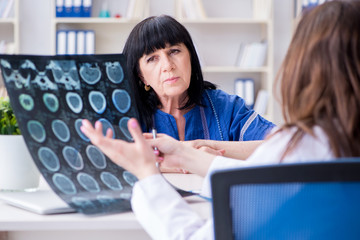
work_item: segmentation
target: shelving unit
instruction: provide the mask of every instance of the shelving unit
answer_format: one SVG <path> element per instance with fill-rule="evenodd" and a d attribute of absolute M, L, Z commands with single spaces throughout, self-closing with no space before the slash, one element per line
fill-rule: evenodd
<path fill-rule="evenodd" d="M 19 0 L 14 0 L 13 7 L 11 11 L 11 15 L 5 18 L 0 18 L 0 31 L 1 33 L 0 38 L 0 42 L 5 41 L 5 45 L 10 43 L 12 46 L 10 49 L 8 48 L 7 52 L 0 52 L 0 54 L 17 54 L 20 52 L 19 47 L 20 46 L 19 41 Z M 0 97 L 6 96 L 7 95 L 6 91 L 1 74 L 0 75 Z"/>
<path fill-rule="evenodd" d="M 203 4 L 207 17 L 199 20 L 188 19 L 183 16 L 182 0 L 150 0 L 149 2 L 146 16 L 164 14 L 171 15 L 181 22 L 189 31 L 197 48 L 202 64 L 205 79 L 214 83 L 221 89 L 234 95 L 234 83 L 236 78 L 253 78 L 255 83 L 255 97 L 260 89 L 266 90 L 269 95 L 265 118 L 273 120 L 274 111 L 273 94 L 273 16 L 272 9 L 274 1 L 268 0 L 270 4 L 269 17 L 265 19 L 257 19 L 253 17 L 253 5 L 256 0 L 225 0 L 221 1 L 213 0 L 203 0 Z M 102 0 L 93 0 L 92 18 L 56 18 L 54 0 L 52 10 L 53 14 L 51 35 L 52 53 L 56 54 L 56 31 L 62 29 L 79 29 L 94 30 L 96 38 L 95 43 L 95 52 L 99 54 L 108 53 L 121 53 L 127 38 L 131 30 L 141 19 L 115 18 L 97 18 L 101 6 Z M 262 39 L 267 41 L 267 55 L 264 67 L 250 68 L 243 68 L 235 66 L 237 55 L 239 51 L 240 43 L 260 42 Z M 129 1 L 107 0 L 111 16 L 117 15 L 126 16 Z"/>
<path fill-rule="evenodd" d="M 5 18 L 0 18 L 0 30 L 1 34 L 0 37 L 0 41 L 5 41 L 7 45 L 9 43 L 13 43 L 13 45 L 12 50 L 6 53 L 13 54 L 19 53 L 19 0 L 14 0 L 12 10 L 10 11 L 11 13 L 12 14 Z"/>

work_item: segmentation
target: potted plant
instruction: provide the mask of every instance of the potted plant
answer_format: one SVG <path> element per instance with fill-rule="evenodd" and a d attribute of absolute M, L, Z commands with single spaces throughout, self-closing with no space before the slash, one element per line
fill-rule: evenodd
<path fill-rule="evenodd" d="M 10 104 L 9 98 L 7 97 L 0 97 L 0 134 L 3 135 L 21 135 L 20 129 L 19 129 L 17 121 Z"/>
<path fill-rule="evenodd" d="M 33 190 L 38 187 L 40 174 L 32 159 L 24 141 L 8 97 L 0 97 L 0 190 Z"/>

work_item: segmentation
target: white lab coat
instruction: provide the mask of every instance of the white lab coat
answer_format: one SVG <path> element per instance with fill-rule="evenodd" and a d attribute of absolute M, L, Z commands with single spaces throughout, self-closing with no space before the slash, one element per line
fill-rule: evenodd
<path fill-rule="evenodd" d="M 136 183 L 133 189 L 133 194 L 131 202 L 133 210 L 139 222 L 153 239 L 160 240 L 171 240 L 194 239 L 198 240 L 207 239 L 214 239 L 213 232 L 213 224 L 212 219 L 206 220 L 201 219 L 191 208 L 181 196 L 158 174 L 146 178 Z M 295 129 L 294 128 L 289 131 L 279 133 L 267 140 L 260 146 L 256 150 L 246 161 L 231 159 L 219 156 L 215 158 L 205 178 L 201 195 L 210 196 L 210 184 L 209 180 L 212 173 L 217 170 L 224 169 L 240 168 L 242 167 L 282 163 L 280 159 Z M 329 145 L 327 137 L 319 127 L 314 127 L 316 138 L 306 134 L 297 147 L 297 148 L 284 158 L 282 162 L 287 163 L 317 161 L 327 161 L 333 159 L 334 157 Z"/>

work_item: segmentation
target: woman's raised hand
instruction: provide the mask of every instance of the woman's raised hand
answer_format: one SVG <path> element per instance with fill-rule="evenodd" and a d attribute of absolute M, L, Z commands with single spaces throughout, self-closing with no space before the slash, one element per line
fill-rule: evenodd
<path fill-rule="evenodd" d="M 115 163 L 132 173 L 139 179 L 141 179 L 151 175 L 158 174 L 159 172 L 156 166 L 156 157 L 152 148 L 146 141 L 142 134 L 140 127 L 136 119 L 133 118 L 128 121 L 128 128 L 134 140 L 134 143 L 130 143 L 122 140 L 112 138 L 113 133 L 110 128 L 107 131 L 106 136 L 103 135 L 102 126 L 101 122 L 97 121 L 94 127 L 92 126 L 91 122 L 85 119 L 82 122 L 81 130 L 90 140 L 97 147 Z"/>

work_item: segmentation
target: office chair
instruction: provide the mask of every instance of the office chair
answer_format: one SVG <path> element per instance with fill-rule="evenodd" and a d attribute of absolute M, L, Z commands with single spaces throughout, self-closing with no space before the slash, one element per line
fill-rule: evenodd
<path fill-rule="evenodd" d="M 328 162 L 321 162 L 286 164 L 252 167 L 233 170 L 215 172 L 211 178 L 213 202 L 213 210 L 215 239 L 225 240 L 230 239 L 277 239 L 360 239 L 360 158 L 349 158 Z"/>

